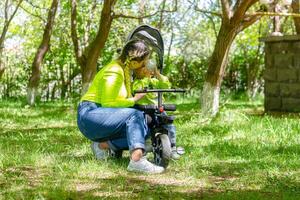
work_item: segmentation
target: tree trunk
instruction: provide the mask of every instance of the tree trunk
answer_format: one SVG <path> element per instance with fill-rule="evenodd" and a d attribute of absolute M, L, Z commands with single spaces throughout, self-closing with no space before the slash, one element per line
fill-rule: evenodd
<path fill-rule="evenodd" d="M 65 99 L 66 98 L 67 88 L 68 90 L 68 85 L 63 84 L 62 86 L 61 84 L 61 99 Z"/>
<path fill-rule="evenodd" d="M 42 41 L 36 53 L 32 66 L 32 73 L 28 84 L 27 101 L 29 105 L 31 105 L 35 104 L 35 101 L 38 94 L 38 88 L 40 80 L 41 70 L 41 65 L 46 54 L 49 48 L 51 35 L 54 23 L 55 16 L 58 6 L 59 0 L 53 0 L 52 3 L 51 7 L 48 13 L 48 17 L 46 26 L 45 27 L 43 36 Z"/>
<path fill-rule="evenodd" d="M 8 0 L 5 1 L 4 10 L 4 23 L 1 34 L 0 39 L 0 80 L 5 70 L 5 65 L 3 63 L 2 59 L 4 47 L 4 43 L 6 35 L 7 32 L 10 24 L 15 15 L 23 0 L 20 0 L 17 5 L 15 9 L 9 18 L 8 14 L 8 10 L 10 6 L 8 4 Z"/>
<path fill-rule="evenodd" d="M 51 95 L 51 100 L 54 101 L 55 99 L 56 90 L 57 86 L 57 82 L 55 82 L 52 88 Z"/>
<path fill-rule="evenodd" d="M 95 38 L 88 46 L 88 47 L 83 50 L 81 50 L 77 33 L 77 18 L 76 20 L 77 14 L 77 4 L 76 0 L 72 0 L 72 5 L 71 26 L 72 40 L 74 45 L 74 49 L 77 63 L 81 66 L 82 82 L 82 94 L 84 94 L 87 90 L 96 73 L 97 67 L 97 62 L 102 50 L 103 50 L 106 41 L 108 37 L 111 26 L 113 19 L 112 10 L 117 0 L 104 0 L 103 9 L 102 9 L 98 32 Z"/>
<path fill-rule="evenodd" d="M 252 62 L 254 63 L 250 63 L 247 69 L 247 94 L 248 98 L 252 99 L 256 96 L 259 86 L 258 80 L 257 78 L 259 70 L 259 63 L 257 62 Z"/>
<path fill-rule="evenodd" d="M 259 88 L 259 84 L 258 77 L 260 69 L 260 62 L 261 56 L 260 54 L 261 44 L 260 42 L 257 48 L 256 55 L 253 61 L 249 63 L 248 67 L 247 68 L 247 96 L 251 99 L 253 99 L 256 95 Z M 261 33 L 259 29 L 259 34 Z"/>
<path fill-rule="evenodd" d="M 83 92 L 84 94 L 87 90 L 97 71 L 97 62 L 102 50 L 103 50 L 106 41 L 108 37 L 112 22 L 113 18 L 112 19 L 111 13 L 112 5 L 110 4 L 105 4 L 101 14 L 100 26 L 97 34 L 96 37 L 93 42 L 89 45 L 88 50 L 89 48 L 86 65 L 82 71 L 83 71 L 82 78 L 83 88 Z"/>
<path fill-rule="evenodd" d="M 49 99 L 50 93 L 50 87 L 48 83 L 47 88 L 46 97 L 46 101 L 50 100 Z"/>
<path fill-rule="evenodd" d="M 2 59 L 3 53 L 3 49 L 0 45 L 0 79 L 1 79 L 4 73 L 5 69 L 5 65 Z"/>
<path fill-rule="evenodd" d="M 60 89 L 61 90 L 60 97 L 61 99 L 65 99 L 66 95 L 66 90 L 67 92 L 66 88 L 67 88 L 66 84 L 64 71 L 63 66 L 64 65 L 59 65 L 59 71 L 61 83 L 60 86 L 61 86 Z"/>
<path fill-rule="evenodd" d="M 10 67 L 9 61 L 6 57 L 5 62 L 5 66 L 8 66 L 6 76 L 6 80 L 5 78 L 6 84 L 5 82 L 6 88 L 4 96 L 7 98 L 11 97 L 10 96 L 10 92 L 12 77 L 12 71 Z"/>
<path fill-rule="evenodd" d="M 227 63 L 228 54 L 232 43 L 238 33 L 243 30 L 250 26 L 261 17 L 257 15 L 251 15 L 253 16 L 246 15 L 247 10 L 253 5 L 259 1 L 257 0 L 251 0 L 235 1 L 235 5 L 233 5 L 233 1 L 225 0 L 221 0 L 222 10 L 222 22 L 215 46 L 213 53 L 209 62 L 208 69 L 202 93 L 202 113 L 205 115 L 214 116 L 217 114 L 219 105 L 219 98 L 220 88 L 224 73 Z"/>
<path fill-rule="evenodd" d="M 299 13 L 300 6 L 299 5 L 299 0 L 293 0 L 291 7 L 292 7 L 293 13 Z M 294 23 L 296 30 L 297 35 L 299 35 L 300 33 L 300 18 L 296 17 L 293 18 L 294 22 Z"/>
<path fill-rule="evenodd" d="M 166 0 L 163 0 L 162 5 L 162 9 L 160 13 L 160 19 L 158 24 L 158 28 L 157 26 L 158 30 L 160 30 L 162 29 L 163 21 L 163 14 L 164 14 L 163 10 L 165 10 Z"/>
<path fill-rule="evenodd" d="M 202 95 L 202 113 L 206 115 L 213 116 L 218 112 L 219 104 L 219 98 L 220 88 L 224 73 L 230 48 L 232 43 L 238 32 L 236 28 L 226 25 L 222 21 L 222 23 L 217 39 L 213 53 L 209 62 L 208 68 L 205 81 L 203 88 Z"/>

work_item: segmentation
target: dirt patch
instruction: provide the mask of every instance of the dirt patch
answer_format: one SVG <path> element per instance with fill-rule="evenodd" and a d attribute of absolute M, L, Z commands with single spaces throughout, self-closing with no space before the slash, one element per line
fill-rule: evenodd
<path fill-rule="evenodd" d="M 226 181 L 234 181 L 238 179 L 237 177 L 231 176 L 209 176 L 208 178 L 209 182 L 213 184 L 217 184 L 217 185 L 222 183 Z"/>
<path fill-rule="evenodd" d="M 39 185 L 42 181 L 42 177 L 46 176 L 47 174 L 46 170 L 42 168 L 37 169 L 37 168 L 30 166 L 22 166 L 18 167 L 13 167 L 7 168 L 3 173 L 11 176 L 13 176 L 9 178 L 10 180 L 14 179 L 18 179 L 21 177 L 23 177 L 28 180 L 29 184 L 29 186 L 34 186 L 32 187 Z"/>
<path fill-rule="evenodd" d="M 205 181 L 200 180 L 184 179 L 179 179 L 174 177 L 170 177 L 162 175 L 158 175 L 154 176 L 135 176 L 134 179 L 142 180 L 151 184 L 155 185 L 159 185 L 178 186 L 193 186 L 202 187 L 205 185 Z M 128 177 L 129 179 L 131 178 L 132 180 L 132 177 Z"/>
<path fill-rule="evenodd" d="M 93 190 L 97 190 L 95 189 L 99 188 L 99 185 L 95 183 L 89 182 L 90 183 L 84 182 L 80 182 L 76 183 L 76 191 L 81 192 L 85 192 Z"/>

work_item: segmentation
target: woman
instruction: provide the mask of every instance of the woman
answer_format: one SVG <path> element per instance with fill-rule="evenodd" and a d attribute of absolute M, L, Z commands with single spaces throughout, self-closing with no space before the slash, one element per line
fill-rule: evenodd
<path fill-rule="evenodd" d="M 147 135 L 147 129 L 144 116 L 142 112 L 128 107 L 132 106 L 146 94 L 137 94 L 132 97 L 131 92 L 131 70 L 135 70 L 145 66 L 149 58 L 149 49 L 143 41 L 137 40 L 132 40 L 125 45 L 119 58 L 115 61 L 113 61 L 98 72 L 86 94 L 82 98 L 78 108 L 78 117 L 77 122 L 80 130 L 88 139 L 93 140 L 92 149 L 98 159 L 105 159 L 108 154 L 108 149 L 116 151 L 120 149 L 118 145 L 121 141 L 127 140 L 128 145 L 130 152 L 130 160 L 127 170 L 132 171 L 150 173 L 160 173 L 164 171 L 163 167 L 157 166 L 148 161 L 143 155 L 145 147 L 145 139 Z"/>

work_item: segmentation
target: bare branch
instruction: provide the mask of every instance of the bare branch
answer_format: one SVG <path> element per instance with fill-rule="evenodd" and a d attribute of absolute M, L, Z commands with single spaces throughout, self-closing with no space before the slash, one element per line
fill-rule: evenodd
<path fill-rule="evenodd" d="M 211 21 L 213 28 L 216 39 L 218 35 L 218 33 L 216 27 L 216 25 L 212 17 L 213 16 L 210 16 L 206 14 L 205 14 L 207 18 Z"/>
<path fill-rule="evenodd" d="M 178 8 L 178 2 L 179 1 L 175 0 L 175 5 L 173 9 L 174 10 L 167 10 L 163 9 L 162 12 L 169 13 L 176 12 Z"/>
<path fill-rule="evenodd" d="M 257 21 L 263 16 L 259 15 L 253 15 L 251 16 L 246 16 L 242 22 L 240 27 L 240 31 L 244 30 L 245 29 L 253 24 Z"/>
<path fill-rule="evenodd" d="M 233 20 L 235 23 L 239 23 L 242 19 L 243 20 L 246 13 L 249 8 L 257 2 L 259 1 L 257 0 L 245 0 L 241 2 L 236 2 L 235 10 L 233 18 Z"/>
<path fill-rule="evenodd" d="M 16 6 L 14 11 L 13 12 L 9 18 L 8 15 L 8 9 L 9 5 L 8 4 L 8 0 L 5 3 L 5 20 L 3 28 L 1 33 L 0 40 L 0 49 L 4 48 L 3 47 L 5 37 L 8 30 L 8 28 L 18 9 L 23 0 L 20 0 Z"/>
<path fill-rule="evenodd" d="M 229 22 L 229 21 L 231 17 L 231 13 L 230 6 L 228 0 L 221 0 L 222 10 L 223 15 L 223 19 L 227 22 Z"/>
<path fill-rule="evenodd" d="M 21 8 L 27 13 L 30 15 L 39 19 L 40 19 L 45 25 L 47 21 L 44 18 L 37 14 L 33 13 L 23 6 L 20 6 L 20 8 Z M 24 0 L 24 2 L 25 2 L 30 6 L 35 9 L 41 10 L 42 12 L 47 11 L 48 13 L 48 8 L 44 8 L 37 5 L 36 5 L 30 1 L 28 0 Z"/>
<path fill-rule="evenodd" d="M 161 30 L 163 19 L 163 11 L 161 11 L 160 14 L 160 18 L 158 28 L 158 30 Z M 166 9 L 165 8 L 166 0 L 163 0 L 162 5 L 162 10 Z"/>
<path fill-rule="evenodd" d="M 36 14 L 32 13 L 23 6 L 20 6 L 21 9 L 22 7 L 22 11 L 23 10 L 30 15 L 39 19 L 45 24 L 46 22 L 46 20 L 40 16 Z"/>
<path fill-rule="evenodd" d="M 215 23 L 212 16 L 217 16 L 221 18 L 222 18 L 222 14 L 218 12 L 210 11 L 202 9 L 197 6 L 197 4 L 195 4 L 195 0 L 192 2 L 189 0 L 188 1 L 191 5 L 188 9 L 188 10 L 193 6 L 195 11 L 198 11 L 202 13 L 211 21 L 213 28 L 216 39 L 218 34 L 216 28 Z M 214 2 L 210 1 L 211 4 Z"/>
<path fill-rule="evenodd" d="M 246 14 L 245 17 L 256 16 L 254 15 L 261 16 L 283 16 L 287 17 L 289 16 L 298 18 L 300 17 L 300 13 L 286 13 L 270 12 L 264 12 L 256 11 L 258 12 L 249 13 L 251 14 Z"/>
<path fill-rule="evenodd" d="M 142 19 L 151 17 L 157 15 L 159 13 L 165 13 L 163 12 L 167 13 L 176 12 L 177 10 L 178 5 L 177 2 L 179 0 L 175 0 L 175 5 L 173 9 L 174 10 L 167 10 L 163 9 L 155 11 L 154 13 L 142 16 L 134 16 L 130 15 L 118 14 L 114 13 L 114 11 L 112 11 L 113 14 L 113 18 L 124 18 L 135 19 L 140 20 Z"/>
<path fill-rule="evenodd" d="M 132 19 L 136 19 L 140 20 L 138 19 L 148 18 L 154 16 L 160 12 L 159 10 L 151 14 L 142 16 L 135 16 L 120 14 L 113 14 L 113 18 L 127 18 Z"/>
<path fill-rule="evenodd" d="M 94 0 L 93 3 L 93 4 L 90 11 L 89 17 L 87 21 L 85 29 L 86 29 L 84 33 L 84 40 L 83 42 L 84 48 L 88 46 L 88 42 L 90 37 L 89 35 L 91 27 L 92 20 L 97 6 L 97 0 Z"/>
<path fill-rule="evenodd" d="M 47 10 L 47 8 L 45 8 L 38 6 L 34 4 L 30 1 L 29 0 L 25 0 L 25 2 L 32 6 L 34 8 L 41 10 Z"/>
<path fill-rule="evenodd" d="M 46 19 L 45 19 L 39 15 L 33 13 L 23 6 L 20 6 L 24 11 L 30 15 L 35 17 L 39 19 L 45 24 L 46 24 Z M 32 8 L 44 11 L 47 11 L 48 9 L 49 8 L 44 8 L 36 5 L 32 3 L 32 2 L 28 0 L 24 0 L 24 2 L 25 2 L 31 6 Z"/>
<path fill-rule="evenodd" d="M 194 8 L 195 11 L 198 11 L 205 14 L 208 14 L 220 17 L 222 17 L 222 14 L 218 12 L 210 11 L 205 10 L 197 7 L 196 5 Z"/>
<path fill-rule="evenodd" d="M 213 11 L 206 10 L 198 7 L 196 3 L 195 5 L 195 1 L 191 2 L 190 0 L 187 1 L 191 4 L 190 8 L 191 7 L 193 6 L 194 10 L 200 12 L 204 14 L 208 17 L 208 15 L 212 15 L 220 17 L 222 17 L 222 13 Z"/>
<path fill-rule="evenodd" d="M 9 20 L 8 19 L 8 0 L 6 0 L 5 3 L 5 11 L 4 9 L 5 15 L 5 21 Z"/>
<path fill-rule="evenodd" d="M 190 5 L 182 15 L 181 18 L 180 17 L 178 21 L 182 21 L 186 15 L 192 7 L 194 5 Z"/>
<path fill-rule="evenodd" d="M 82 62 L 82 51 L 80 47 L 80 44 L 79 39 L 77 33 L 77 1 L 75 0 L 70 0 L 71 2 L 71 37 L 73 42 L 75 54 L 77 62 L 80 63 Z"/>
<path fill-rule="evenodd" d="M 19 0 L 19 1 L 15 9 L 10 17 L 8 21 L 9 24 L 15 15 L 17 11 L 20 6 L 20 4 L 21 4 L 23 0 Z"/>

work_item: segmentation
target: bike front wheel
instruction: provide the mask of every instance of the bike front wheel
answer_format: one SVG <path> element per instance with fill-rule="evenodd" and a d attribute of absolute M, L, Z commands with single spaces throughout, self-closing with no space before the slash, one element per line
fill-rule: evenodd
<path fill-rule="evenodd" d="M 167 167 L 171 158 L 171 146 L 170 141 L 168 135 L 164 134 L 158 134 L 155 138 L 156 142 L 155 140 L 156 145 L 154 148 L 154 158 L 155 164 L 161 166 L 165 168 Z"/>

